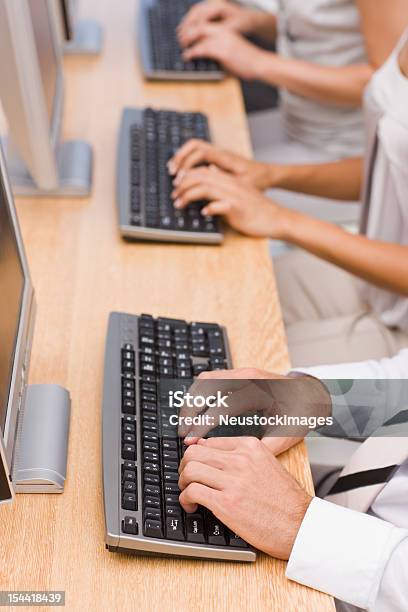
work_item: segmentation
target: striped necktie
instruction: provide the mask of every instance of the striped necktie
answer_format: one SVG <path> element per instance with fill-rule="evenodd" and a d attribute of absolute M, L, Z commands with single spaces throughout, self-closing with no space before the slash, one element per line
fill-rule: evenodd
<path fill-rule="evenodd" d="M 408 409 L 399 413 L 382 426 L 354 452 L 349 462 L 340 473 L 339 477 L 324 499 L 361 512 L 367 512 L 376 498 L 402 464 L 408 460 Z"/>

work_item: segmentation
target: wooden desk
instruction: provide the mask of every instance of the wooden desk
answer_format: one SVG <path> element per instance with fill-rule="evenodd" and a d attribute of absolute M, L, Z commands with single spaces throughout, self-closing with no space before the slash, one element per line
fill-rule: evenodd
<path fill-rule="evenodd" d="M 180 317 L 192 320 L 213 320 L 228 326 L 235 366 L 253 365 L 280 371 L 289 366 L 284 333 L 266 242 L 229 234 L 223 247 L 207 247 L 124 243 L 118 235 L 115 205 L 115 171 L 117 136 L 122 107 L 148 104 L 205 111 L 211 116 L 211 128 L 217 142 L 243 153 L 251 152 L 240 93 L 233 79 L 217 85 L 145 84 L 141 79 L 135 46 L 135 1 L 83 0 L 84 12 L 100 20 L 105 28 L 105 49 L 100 59 L 67 58 L 64 134 L 66 138 L 85 138 L 93 144 L 95 155 L 94 191 L 89 201 L 18 201 L 18 210 L 38 301 L 38 313 L 30 376 L 31 382 L 55 382 L 70 388 L 73 403 L 69 452 L 69 476 L 63 496 L 18 496 L 14 505 L 0 508 L 0 589 L 65 589 L 68 610 L 126 611 L 225 610 L 272 610 L 276 612 L 333 610 L 332 599 L 284 579 L 285 564 L 263 556 L 252 565 L 140 558 L 109 553 L 105 549 L 101 470 L 101 399 L 104 344 L 108 314 L 113 310 Z M 292 473 L 310 488 L 311 480 L 305 450 L 301 445 L 283 458 Z"/>

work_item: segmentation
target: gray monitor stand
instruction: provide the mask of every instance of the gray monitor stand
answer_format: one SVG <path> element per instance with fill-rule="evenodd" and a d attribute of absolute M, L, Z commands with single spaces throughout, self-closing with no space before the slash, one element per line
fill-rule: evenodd
<path fill-rule="evenodd" d="M 67 472 L 67 458 L 70 414 L 71 401 L 67 390 L 57 385 L 30 385 L 26 387 L 20 408 L 15 451 L 13 463 L 13 484 L 17 493 L 63 493 Z"/>
<path fill-rule="evenodd" d="M 75 23 L 73 34 L 73 38 L 65 43 L 63 49 L 63 53 L 66 55 L 98 55 L 101 53 L 103 45 L 103 31 L 101 26 L 97 21 L 83 19 Z"/>
<path fill-rule="evenodd" d="M 24 163 L 9 140 L 5 138 L 2 144 L 6 154 L 7 164 L 14 195 L 18 197 L 67 197 L 72 198 L 89 196 L 92 187 L 93 155 L 91 146 L 86 141 L 66 141 L 57 145 L 55 153 L 59 179 L 59 183 L 56 189 L 48 190 L 42 189 L 36 185 Z"/>

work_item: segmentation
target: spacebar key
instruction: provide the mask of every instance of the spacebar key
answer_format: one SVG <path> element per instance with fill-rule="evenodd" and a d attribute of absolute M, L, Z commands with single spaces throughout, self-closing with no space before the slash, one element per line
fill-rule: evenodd
<path fill-rule="evenodd" d="M 162 525 L 161 521 L 149 520 L 151 519 L 146 519 L 144 523 L 144 534 L 146 537 L 163 538 L 163 532 Z"/>

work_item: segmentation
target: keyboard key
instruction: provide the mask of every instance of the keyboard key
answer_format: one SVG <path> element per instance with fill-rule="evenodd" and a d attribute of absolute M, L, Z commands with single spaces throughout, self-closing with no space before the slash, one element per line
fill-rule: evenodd
<path fill-rule="evenodd" d="M 135 444 L 136 440 L 135 435 L 134 433 L 128 434 L 130 433 L 126 433 L 123 435 L 123 439 L 124 443 L 131 444 Z"/>
<path fill-rule="evenodd" d="M 161 511 L 157 509 L 148 507 L 146 507 L 144 513 L 144 518 L 147 519 L 151 519 L 155 521 L 160 521 L 161 519 Z"/>
<path fill-rule="evenodd" d="M 163 450 L 171 450 L 176 451 L 178 448 L 177 442 L 176 440 L 166 439 L 168 440 L 163 440 L 162 445 Z"/>
<path fill-rule="evenodd" d="M 126 493 L 123 495 L 122 506 L 123 509 L 136 511 L 137 509 L 137 496 L 133 493 Z"/>
<path fill-rule="evenodd" d="M 165 511 L 166 517 L 169 517 L 182 518 L 182 511 L 181 506 L 166 506 L 166 510 Z"/>
<path fill-rule="evenodd" d="M 178 485 L 173 482 L 167 482 L 164 484 L 164 488 L 165 494 L 173 494 L 178 496 L 180 493 L 180 491 Z"/>
<path fill-rule="evenodd" d="M 165 502 L 166 506 L 179 506 L 179 497 L 178 495 L 170 494 L 166 494 L 165 498 Z"/>
<path fill-rule="evenodd" d="M 144 474 L 144 481 L 146 484 L 150 484 L 159 485 L 160 483 L 160 478 L 157 474 L 145 473 Z"/>
<path fill-rule="evenodd" d="M 145 497 L 144 501 L 145 505 L 149 507 L 159 509 L 161 506 L 160 499 L 161 498 L 157 497 L 147 496 L 149 497 Z"/>
<path fill-rule="evenodd" d="M 122 403 L 122 409 L 123 413 L 128 414 L 135 414 L 136 408 L 135 401 L 133 400 L 124 400 Z"/>
<path fill-rule="evenodd" d="M 146 441 L 144 441 L 143 446 L 144 451 L 149 451 L 156 452 L 159 450 L 159 446 L 158 443 Z"/>
<path fill-rule="evenodd" d="M 122 430 L 124 434 L 135 434 L 136 429 L 135 424 L 134 422 L 130 423 L 126 423 L 124 422 L 122 426 Z"/>
<path fill-rule="evenodd" d="M 136 483 L 133 481 L 125 481 L 123 485 L 123 488 L 124 492 L 129 493 L 135 493 L 136 495 L 136 488 L 137 490 Z"/>
<path fill-rule="evenodd" d="M 167 538 L 177 540 L 184 540 L 184 534 L 182 518 L 180 517 L 166 517 L 166 532 Z"/>
<path fill-rule="evenodd" d="M 161 521 L 156 520 L 146 519 L 144 523 L 144 535 L 147 537 L 159 538 L 163 538 L 163 530 Z"/>
<path fill-rule="evenodd" d="M 201 364 L 195 364 L 193 367 L 193 375 L 197 377 L 203 372 L 208 371 L 210 368 L 209 364 L 204 364 L 199 363 Z"/>
<path fill-rule="evenodd" d="M 203 516 L 198 513 L 193 514 L 186 514 L 186 532 L 187 540 L 191 542 L 201 543 L 205 543 L 204 523 Z"/>
<path fill-rule="evenodd" d="M 155 452 L 145 452 L 144 455 L 144 460 L 147 462 L 158 462 L 159 460 L 159 454 Z"/>
<path fill-rule="evenodd" d="M 123 481 L 131 481 L 135 482 L 136 480 L 136 472 L 133 470 L 124 470 L 123 473 Z"/>
<path fill-rule="evenodd" d="M 145 484 L 144 489 L 144 494 L 148 496 L 160 496 L 160 494 L 161 490 L 159 486 L 150 484 Z"/>
<path fill-rule="evenodd" d="M 160 465 L 157 463 L 145 463 L 143 467 L 145 473 L 147 473 L 158 474 L 160 470 Z"/>
<path fill-rule="evenodd" d="M 227 544 L 226 537 L 226 531 L 224 525 L 215 517 L 211 515 L 207 515 L 206 524 L 207 524 L 208 542 L 209 544 L 216 545 L 224 546 Z"/>
<path fill-rule="evenodd" d="M 136 460 L 136 448 L 134 444 L 124 444 L 122 448 L 122 458 L 125 459 L 132 460 Z"/>
<path fill-rule="evenodd" d="M 163 460 L 167 460 L 165 459 L 172 460 L 178 460 L 178 452 L 164 449 L 162 453 Z"/>
<path fill-rule="evenodd" d="M 138 525 L 136 520 L 134 517 L 126 516 L 125 517 L 122 524 L 122 531 L 127 534 L 134 535 L 138 535 Z"/>
<path fill-rule="evenodd" d="M 229 545 L 235 547 L 248 548 L 248 544 L 243 540 L 241 539 L 239 535 L 229 532 Z"/>

